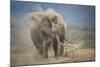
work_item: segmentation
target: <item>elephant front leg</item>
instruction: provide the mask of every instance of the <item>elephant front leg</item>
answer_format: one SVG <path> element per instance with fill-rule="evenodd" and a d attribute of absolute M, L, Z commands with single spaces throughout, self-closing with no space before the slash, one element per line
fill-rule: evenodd
<path fill-rule="evenodd" d="M 48 50 L 50 42 L 46 43 L 44 43 L 43 46 L 43 56 L 44 58 L 48 58 Z"/>
<path fill-rule="evenodd" d="M 43 55 L 43 49 L 42 46 L 39 50 L 40 55 Z"/>
<path fill-rule="evenodd" d="M 55 38 L 53 41 L 53 46 L 54 52 L 56 59 L 59 55 L 59 47 L 57 39 Z"/>
<path fill-rule="evenodd" d="M 65 48 L 64 41 L 64 37 L 60 38 L 60 45 L 61 43 L 60 48 L 60 55 L 61 57 L 64 53 L 64 46 Z"/>
<path fill-rule="evenodd" d="M 64 53 L 64 46 L 61 45 L 60 48 L 60 55 L 61 57 Z"/>
<path fill-rule="evenodd" d="M 58 35 L 56 35 L 56 37 L 53 41 L 53 46 L 55 54 L 55 57 L 61 56 L 63 54 L 64 50 L 64 45 L 61 43 Z"/>
<path fill-rule="evenodd" d="M 57 45 L 57 53 L 59 57 L 60 55 L 62 50 L 60 49 L 63 47 L 61 41 L 60 43 L 60 39 L 58 35 L 56 35 Z M 62 47 L 61 48 L 61 46 L 62 46 Z"/>

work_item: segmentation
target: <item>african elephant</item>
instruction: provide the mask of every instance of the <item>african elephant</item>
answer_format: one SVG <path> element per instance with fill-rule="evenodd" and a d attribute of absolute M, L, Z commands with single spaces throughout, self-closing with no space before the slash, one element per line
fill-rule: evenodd
<path fill-rule="evenodd" d="M 31 29 L 31 36 L 32 40 L 34 43 L 40 54 L 45 57 L 48 58 L 48 49 L 51 44 L 53 44 L 54 51 L 55 55 L 55 57 L 63 54 L 64 46 L 60 45 L 59 42 L 63 43 L 65 35 L 65 28 L 63 18 L 58 14 L 54 11 L 52 10 L 46 10 L 48 11 L 40 12 L 33 12 L 32 15 L 33 25 Z"/>

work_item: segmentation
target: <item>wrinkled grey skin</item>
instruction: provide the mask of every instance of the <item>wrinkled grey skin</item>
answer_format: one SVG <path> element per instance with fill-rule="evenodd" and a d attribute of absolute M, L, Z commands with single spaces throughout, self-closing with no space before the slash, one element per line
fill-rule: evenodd
<path fill-rule="evenodd" d="M 64 50 L 64 46 L 60 45 L 59 42 L 63 43 L 64 42 L 65 32 L 64 24 L 62 20 L 63 19 L 59 19 L 62 17 L 58 17 L 58 15 L 53 11 L 49 11 L 51 12 L 47 11 L 45 12 L 33 12 L 32 16 L 33 24 L 32 28 L 31 29 L 31 37 L 34 44 L 39 52 L 43 57 L 48 58 L 48 49 L 51 44 L 53 44 L 54 54 L 55 52 L 55 57 L 57 57 L 63 54 Z"/>

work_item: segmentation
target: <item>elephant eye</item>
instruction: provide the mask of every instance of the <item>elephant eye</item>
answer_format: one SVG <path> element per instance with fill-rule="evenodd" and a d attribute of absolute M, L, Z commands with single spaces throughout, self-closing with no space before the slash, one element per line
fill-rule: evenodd
<path fill-rule="evenodd" d="M 56 25 L 57 23 L 57 16 L 55 16 L 52 20 Z"/>
<path fill-rule="evenodd" d="M 50 20 L 48 18 L 47 20 L 49 27 L 52 27 L 52 24 Z"/>

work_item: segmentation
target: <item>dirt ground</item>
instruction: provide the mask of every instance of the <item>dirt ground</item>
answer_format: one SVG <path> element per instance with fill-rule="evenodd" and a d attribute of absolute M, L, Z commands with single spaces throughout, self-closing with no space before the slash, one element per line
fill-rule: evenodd
<path fill-rule="evenodd" d="M 77 50 L 73 52 L 66 52 L 65 50 L 65 54 L 61 57 L 55 58 L 53 54 L 54 54 L 53 51 L 54 50 L 50 50 L 48 54 L 49 54 L 49 58 L 47 59 L 46 59 L 40 56 L 37 52 L 38 51 L 32 51 L 30 50 L 29 52 L 19 53 L 12 53 L 11 56 L 11 65 L 32 65 L 41 64 L 45 64 L 60 63 L 66 63 L 73 62 L 88 61 L 94 61 L 95 59 L 95 54 L 94 49 L 80 49 L 78 50 Z"/>

